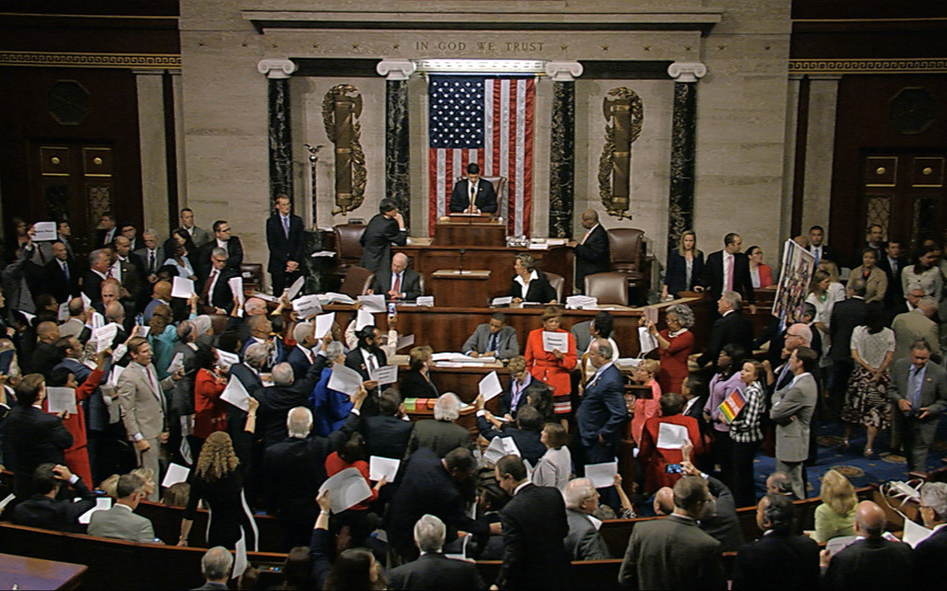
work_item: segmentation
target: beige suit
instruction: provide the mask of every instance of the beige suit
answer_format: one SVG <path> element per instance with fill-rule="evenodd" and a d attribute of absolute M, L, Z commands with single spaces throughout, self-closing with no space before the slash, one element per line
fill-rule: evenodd
<path fill-rule="evenodd" d="M 131 441 L 146 440 L 151 448 L 143 452 L 136 447 L 139 465 L 154 470 L 157 481 L 159 473 L 159 460 L 161 445 L 159 438 L 168 429 L 166 417 L 167 407 L 164 391 L 173 388 L 173 379 L 169 377 L 159 383 L 153 366 L 149 366 L 158 388 L 153 385 L 146 372 L 146 368 L 133 362 L 122 373 L 117 382 L 117 388 L 124 425 Z M 148 499 L 154 501 L 158 500 L 157 486 Z"/>
<path fill-rule="evenodd" d="M 883 302 L 888 282 L 886 273 L 877 267 L 873 267 L 866 282 L 866 292 L 864 298 L 866 302 L 871 302 L 876 301 Z M 849 276 L 849 281 L 856 277 L 861 278 L 865 267 L 861 265 L 852 270 Z"/>
<path fill-rule="evenodd" d="M 937 324 L 919 309 L 897 315 L 894 319 L 891 326 L 895 334 L 896 345 L 894 360 L 903 359 L 909 357 L 913 342 L 919 339 L 924 339 L 930 347 L 932 354 L 940 355 L 939 333 Z"/>

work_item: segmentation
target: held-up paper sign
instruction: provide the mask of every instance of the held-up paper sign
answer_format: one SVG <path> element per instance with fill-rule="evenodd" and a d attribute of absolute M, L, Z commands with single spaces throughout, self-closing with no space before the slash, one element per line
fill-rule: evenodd
<path fill-rule="evenodd" d="M 293 301 L 293 307 L 300 318 L 307 319 L 317 315 L 322 312 L 322 306 L 319 299 L 316 295 L 306 295 Z"/>
<path fill-rule="evenodd" d="M 360 330 L 366 326 L 374 326 L 375 322 L 374 318 L 371 313 L 363 308 L 358 310 L 357 314 L 356 323 L 356 331 Z"/>
<path fill-rule="evenodd" d="M 479 392 L 483 397 L 483 401 L 486 402 L 502 393 L 503 389 L 496 371 L 493 371 L 482 379 L 479 381 Z"/>
<path fill-rule="evenodd" d="M 181 352 L 179 352 L 174 355 L 167 369 L 168 375 L 173 374 L 184 367 L 184 354 Z"/>
<path fill-rule="evenodd" d="M 319 490 L 320 494 L 325 490 L 329 491 L 332 513 L 338 513 L 348 509 L 371 496 L 371 489 L 359 470 L 353 467 L 344 469 L 326 480 Z"/>
<path fill-rule="evenodd" d="M 661 423 L 659 427 L 659 432 L 656 447 L 663 449 L 681 449 L 685 441 L 689 439 L 687 429 L 685 426 L 666 423 Z"/>
<path fill-rule="evenodd" d="M 347 394 L 354 397 L 363 381 L 361 375 L 356 371 L 341 364 L 334 364 L 332 368 L 332 373 L 328 383 L 328 387 L 333 390 Z"/>
<path fill-rule="evenodd" d="M 48 412 L 51 414 L 57 414 L 63 411 L 73 414 L 77 413 L 76 404 L 75 389 L 66 387 L 46 387 L 46 393 L 48 404 Z"/>
<path fill-rule="evenodd" d="M 316 324 L 314 334 L 314 338 L 321 339 L 331 331 L 332 326 L 335 321 L 335 312 L 332 312 L 316 316 Z"/>
<path fill-rule="evenodd" d="M 249 400 L 250 396 L 241 381 L 235 377 L 231 377 L 227 385 L 221 395 L 221 399 L 246 412 L 249 412 Z"/>
<path fill-rule="evenodd" d="M 379 482 L 384 476 L 389 483 L 394 481 L 401 462 L 399 459 L 395 459 L 378 456 L 370 456 L 369 466 L 370 471 L 369 479 L 374 482 Z"/>
<path fill-rule="evenodd" d="M 381 294 L 373 294 L 369 295 L 358 295 L 356 300 L 362 304 L 362 309 L 372 313 L 383 313 L 387 311 L 385 296 Z"/>
<path fill-rule="evenodd" d="M 385 385 L 398 382 L 398 366 L 394 365 L 387 365 L 379 367 L 373 371 L 370 372 L 370 379 L 378 381 L 379 385 Z"/>
<path fill-rule="evenodd" d="M 565 332 L 559 332 L 543 331 L 542 335 L 543 339 L 543 347 L 545 352 L 553 352 L 554 350 L 558 350 L 564 353 L 568 351 L 568 338 L 569 334 Z"/>
<path fill-rule="evenodd" d="M 411 335 L 403 336 L 399 337 L 396 348 L 396 350 L 400 350 L 410 346 L 414 345 L 415 341 L 415 337 L 412 333 Z"/>
<path fill-rule="evenodd" d="M 186 467 L 173 463 L 171 463 L 165 476 L 162 482 L 163 487 L 167 488 L 177 483 L 186 482 L 190 471 L 190 469 Z"/>
<path fill-rule="evenodd" d="M 173 283 L 171 296 L 175 298 L 189 299 L 195 292 L 194 287 L 194 283 L 190 278 L 178 277 L 177 276 L 173 278 Z"/>
<path fill-rule="evenodd" d="M 117 334 L 119 326 L 114 323 L 110 323 L 95 330 L 93 334 L 97 344 L 96 352 L 98 353 L 107 350 L 111 345 Z"/>
<path fill-rule="evenodd" d="M 239 276 L 228 279 L 228 283 L 231 289 L 233 296 L 237 298 L 238 304 L 241 308 L 244 305 L 245 301 L 243 282 L 243 278 Z"/>
<path fill-rule="evenodd" d="M 287 298 L 292 301 L 296 298 L 302 289 L 305 281 L 305 277 L 301 276 L 287 289 Z"/>
<path fill-rule="evenodd" d="M 69 318 L 69 300 L 59 305 L 58 309 L 57 318 L 59 322 L 66 322 Z"/>
<path fill-rule="evenodd" d="M 224 369 L 240 363 L 239 356 L 235 354 L 217 349 L 218 359 L 217 366 Z"/>
<path fill-rule="evenodd" d="M 495 464 L 502 458 L 507 455 L 512 454 L 521 457 L 521 454 L 512 437 L 500 437 L 498 436 L 493 438 L 484 453 L 484 459 L 490 463 Z"/>
<path fill-rule="evenodd" d="M 597 464 L 586 465 L 585 471 L 586 477 L 592 481 L 595 488 L 605 488 L 614 486 L 614 475 L 618 473 L 618 465 L 617 460 L 615 461 Z"/>
<path fill-rule="evenodd" d="M 46 221 L 44 222 L 35 222 L 33 225 L 34 232 L 33 239 L 35 241 L 52 241 L 57 239 L 57 235 L 56 222 L 52 221 Z"/>

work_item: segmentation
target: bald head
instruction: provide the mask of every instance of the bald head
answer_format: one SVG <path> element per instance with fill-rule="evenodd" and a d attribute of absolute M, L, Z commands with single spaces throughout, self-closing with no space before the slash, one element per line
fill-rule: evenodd
<path fill-rule="evenodd" d="M 105 317 L 108 322 L 115 322 L 121 324 L 125 317 L 125 313 L 124 308 L 120 302 L 116 301 L 112 301 L 105 305 Z"/>
<path fill-rule="evenodd" d="M 877 504 L 871 501 L 861 501 L 856 507 L 855 514 L 855 528 L 856 532 L 866 536 L 876 538 L 881 536 L 884 530 L 886 523 L 886 517 L 883 509 Z"/>
<path fill-rule="evenodd" d="M 154 297 L 166 301 L 171 301 L 172 283 L 165 281 L 159 281 L 155 283 L 153 290 Z"/>
<path fill-rule="evenodd" d="M 49 321 L 43 321 L 45 322 L 40 322 L 36 329 L 37 336 L 39 341 L 47 343 L 52 343 L 59 339 L 59 332 L 56 323 Z"/>
<path fill-rule="evenodd" d="M 266 313 L 266 305 L 265 301 L 259 298 L 249 298 L 244 305 L 245 311 L 248 316 L 262 315 Z"/>
<path fill-rule="evenodd" d="M 659 489 L 654 498 L 654 509 L 656 514 L 661 515 L 671 515 L 674 510 L 674 501 L 673 488 L 665 486 Z"/>

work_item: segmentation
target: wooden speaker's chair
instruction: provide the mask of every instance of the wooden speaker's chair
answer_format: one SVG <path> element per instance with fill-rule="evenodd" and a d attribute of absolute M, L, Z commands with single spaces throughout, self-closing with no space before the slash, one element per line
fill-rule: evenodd
<path fill-rule="evenodd" d="M 556 293 L 556 300 L 559 304 L 563 302 L 563 294 L 565 281 L 563 276 L 549 272 L 544 272 L 545 276 Z"/>
<path fill-rule="evenodd" d="M 625 275 L 617 272 L 604 272 L 585 276 L 585 294 L 591 297 L 596 297 L 599 305 L 606 304 L 628 306 L 628 283 Z"/>
<path fill-rule="evenodd" d="M 614 228 L 607 230 L 609 241 L 611 270 L 624 275 L 629 287 L 637 287 L 645 278 L 642 268 L 643 256 L 643 230 L 630 228 Z"/>
<path fill-rule="evenodd" d="M 337 274 L 344 275 L 351 266 L 359 265 L 363 250 L 360 239 L 366 227 L 365 225 L 357 224 L 343 224 L 334 226 L 335 248 L 337 256 L 338 265 Z"/>
<path fill-rule="evenodd" d="M 354 298 L 360 295 L 365 295 L 372 286 L 375 278 L 375 274 L 365 268 L 358 266 L 350 266 L 341 285 L 340 292 Z"/>

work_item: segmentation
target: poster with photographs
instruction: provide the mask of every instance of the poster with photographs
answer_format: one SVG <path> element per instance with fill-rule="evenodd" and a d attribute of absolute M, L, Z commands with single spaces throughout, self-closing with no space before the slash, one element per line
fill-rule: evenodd
<path fill-rule="evenodd" d="M 780 318 L 783 326 L 797 322 L 801 315 L 804 302 L 807 295 L 815 264 L 814 256 L 807 250 L 792 240 L 787 240 L 784 247 L 783 262 L 773 307 L 773 315 Z"/>

